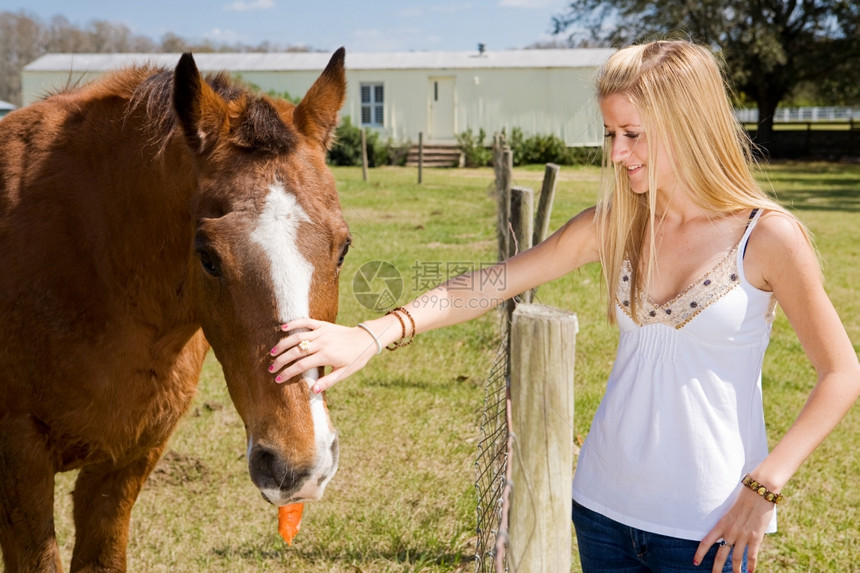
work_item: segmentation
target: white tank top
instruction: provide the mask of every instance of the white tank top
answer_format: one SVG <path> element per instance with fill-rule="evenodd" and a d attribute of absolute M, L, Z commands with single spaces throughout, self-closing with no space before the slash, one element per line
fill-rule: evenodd
<path fill-rule="evenodd" d="M 638 323 L 631 318 L 629 304 L 629 264 L 624 267 L 616 299 L 616 313 L 620 336 L 616 359 L 604 395 L 579 456 L 573 484 L 573 497 L 579 504 L 619 522 L 638 529 L 685 539 L 701 540 L 726 512 L 740 491 L 742 476 L 756 467 L 768 454 L 762 402 L 761 375 L 763 356 L 768 346 L 776 299 L 747 282 L 742 263 L 747 241 L 761 213 L 755 212 L 739 244 L 709 272 L 670 301 L 659 306 L 644 295 L 638 306 Z M 767 532 L 776 531 L 775 512 Z"/>

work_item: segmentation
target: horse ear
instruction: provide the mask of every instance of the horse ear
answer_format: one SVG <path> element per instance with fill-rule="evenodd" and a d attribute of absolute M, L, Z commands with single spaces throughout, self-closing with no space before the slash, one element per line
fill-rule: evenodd
<path fill-rule="evenodd" d="M 224 104 L 213 91 L 203 80 L 201 76 L 191 53 L 183 53 L 174 71 L 173 90 L 173 105 L 178 120 L 192 149 L 202 151 L 209 142 L 207 135 L 215 135 L 218 125 L 214 122 L 207 130 L 206 118 L 212 116 L 206 112 L 221 108 Z"/>
<path fill-rule="evenodd" d="M 320 143 L 325 149 L 332 144 L 334 132 L 338 122 L 338 113 L 344 103 L 346 92 L 346 80 L 344 67 L 345 49 L 342 47 L 334 53 L 325 69 L 309 90 L 295 109 L 293 119 L 296 128 L 304 135 Z"/>

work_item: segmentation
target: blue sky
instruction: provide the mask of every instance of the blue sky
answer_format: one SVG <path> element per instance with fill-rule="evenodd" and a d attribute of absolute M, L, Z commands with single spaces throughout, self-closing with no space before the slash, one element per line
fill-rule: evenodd
<path fill-rule="evenodd" d="M 330 51 L 342 45 L 359 52 L 429 50 L 473 50 L 482 42 L 490 50 L 521 48 L 537 42 L 554 39 L 550 34 L 552 16 L 564 11 L 566 0 L 372 0 L 363 2 L 359 0 L 166 0 L 128 1 L 122 0 L 0 0 L 0 11 L 26 11 L 47 21 L 55 15 L 62 15 L 79 28 L 96 19 L 124 23 L 135 33 L 157 40 L 169 31 L 189 41 L 209 40 L 216 42 L 256 45 L 266 40 L 282 46 L 304 45 L 314 49 Z"/>

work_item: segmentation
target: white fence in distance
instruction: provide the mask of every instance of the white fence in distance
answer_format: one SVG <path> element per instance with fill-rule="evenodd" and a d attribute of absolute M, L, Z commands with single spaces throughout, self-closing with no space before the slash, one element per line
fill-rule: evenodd
<path fill-rule="evenodd" d="M 833 107 L 788 107 L 778 108 L 774 114 L 774 123 L 803 122 L 843 122 L 860 121 L 860 108 L 831 106 Z M 749 109 L 738 109 L 734 111 L 738 120 L 743 123 L 758 123 L 759 119 L 758 109 L 753 108 Z"/>

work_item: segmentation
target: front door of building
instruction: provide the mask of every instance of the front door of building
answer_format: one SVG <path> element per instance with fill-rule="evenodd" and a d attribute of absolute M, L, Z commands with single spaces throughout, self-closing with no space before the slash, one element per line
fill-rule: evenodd
<path fill-rule="evenodd" d="M 430 77 L 429 82 L 429 141 L 453 141 L 455 137 L 455 113 L 454 90 L 454 77 Z"/>

